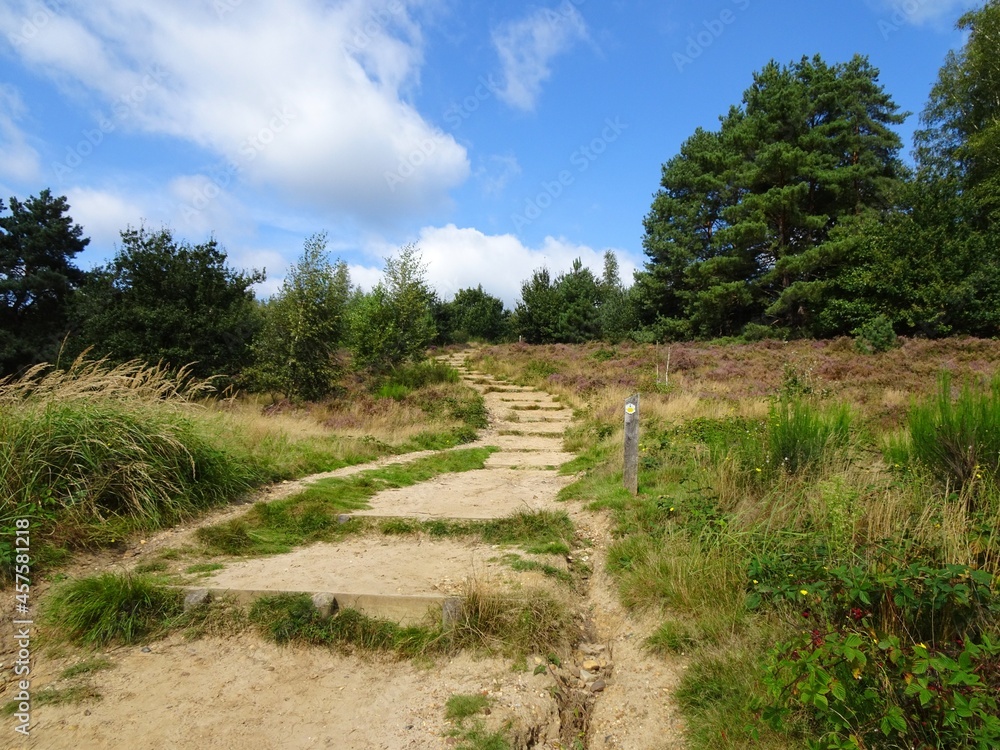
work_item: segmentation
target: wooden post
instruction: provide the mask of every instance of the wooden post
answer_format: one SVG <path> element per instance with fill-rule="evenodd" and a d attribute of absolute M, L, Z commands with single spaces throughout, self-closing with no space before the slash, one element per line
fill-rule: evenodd
<path fill-rule="evenodd" d="M 639 443 L 639 395 L 635 394 L 625 401 L 625 424 L 624 461 L 623 479 L 625 488 L 635 495 L 638 491 L 638 465 Z"/>

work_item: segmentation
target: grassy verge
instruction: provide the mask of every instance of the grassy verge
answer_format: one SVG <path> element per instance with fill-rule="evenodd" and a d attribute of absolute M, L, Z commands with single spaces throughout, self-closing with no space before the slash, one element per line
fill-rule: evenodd
<path fill-rule="evenodd" d="M 652 380 L 657 355 L 653 348 L 622 347 L 597 359 L 586 346 L 484 350 L 481 365 L 512 378 L 567 390 L 567 400 L 590 407 L 567 441 L 583 453 L 565 469 L 584 476 L 561 495 L 612 515 L 615 538 L 606 558 L 626 605 L 660 613 L 662 625 L 649 639 L 650 650 L 665 657 L 683 651 L 691 661 L 676 698 L 687 716 L 690 743 L 696 748 L 990 747 L 1000 745 L 1000 495 L 996 480 L 996 435 L 1000 434 L 1000 387 L 977 374 L 994 371 L 1000 353 L 991 342 L 959 341 L 946 343 L 908 342 L 896 352 L 862 358 L 836 343 L 674 347 L 669 388 Z M 634 498 L 620 488 L 621 404 L 634 386 L 642 390 L 640 493 Z M 960 388 L 936 376 L 942 365 L 965 372 Z M 548 375 L 531 365 L 546 357 Z M 617 374 L 631 382 L 613 385 Z"/>
<path fill-rule="evenodd" d="M 136 363 L 117 366 L 79 360 L 66 372 L 39 367 L 20 378 L 0 381 L 0 582 L 11 580 L 15 559 L 13 543 L 17 522 L 30 525 L 33 573 L 38 574 L 64 560 L 70 549 L 119 545 L 130 533 L 165 527 L 227 501 L 265 483 L 333 469 L 407 451 L 451 447 L 473 439 L 485 416 L 482 398 L 434 366 L 412 381 L 402 402 L 372 395 L 370 383 L 354 383 L 343 398 L 295 409 L 288 405 L 263 409 L 258 399 L 217 400 L 211 383 Z"/>
<path fill-rule="evenodd" d="M 362 521 L 339 522 L 338 515 L 368 508 L 368 499 L 383 490 L 411 486 L 445 473 L 482 469 L 493 448 L 453 450 L 406 463 L 367 471 L 351 477 L 320 480 L 301 493 L 279 501 L 257 504 L 244 516 L 225 523 L 198 529 L 197 538 L 210 553 L 230 555 L 258 555 L 283 553 L 298 545 L 335 538 L 367 528 Z"/>
<path fill-rule="evenodd" d="M 445 631 L 438 616 L 423 626 L 403 626 L 346 609 L 327 619 L 321 616 L 308 595 L 283 594 L 259 599 L 248 609 L 225 602 L 183 613 L 181 592 L 143 574 L 106 574 L 64 582 L 44 603 L 42 620 L 48 633 L 76 645 L 93 648 L 148 642 L 178 631 L 194 637 L 210 634 L 229 634 L 250 628 L 278 644 L 294 643 L 388 653 L 407 658 L 450 653 L 463 648 L 520 656 L 557 651 L 570 643 L 574 622 L 567 606 L 547 591 L 527 591 L 511 594 L 471 586 L 464 596 L 462 617 Z M 110 665 L 95 657 L 68 669 L 62 677 L 68 679 L 92 673 Z"/>

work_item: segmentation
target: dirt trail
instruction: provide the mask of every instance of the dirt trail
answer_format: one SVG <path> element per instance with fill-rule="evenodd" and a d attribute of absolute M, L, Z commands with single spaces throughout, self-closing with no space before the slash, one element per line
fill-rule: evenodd
<path fill-rule="evenodd" d="M 455 693 L 483 693 L 491 699 L 490 728 L 509 725 L 517 748 L 683 748 L 682 725 L 670 699 L 684 667 L 649 656 L 641 647 L 654 625 L 634 619 L 617 603 L 614 584 L 604 570 L 604 553 L 611 537 L 605 517 L 555 500 L 558 489 L 572 480 L 553 470 L 573 457 L 562 449 L 561 433 L 573 415 L 545 393 L 508 385 L 465 369 L 462 355 L 453 355 L 449 360 L 486 399 L 492 422 L 476 444 L 500 446 L 484 470 L 444 476 L 423 485 L 381 493 L 374 498 L 369 515 L 429 517 L 485 517 L 543 508 L 567 510 L 578 529 L 578 543 L 568 564 L 586 563 L 593 571 L 571 600 L 580 620 L 580 642 L 558 665 L 534 672 L 543 655 L 530 658 L 527 671 L 512 669 L 511 660 L 462 654 L 425 663 L 338 654 L 328 650 L 276 646 L 248 633 L 189 641 L 177 635 L 146 647 L 117 648 L 102 653 L 115 664 L 89 680 L 102 699 L 32 709 L 31 739 L 26 742 L 9 728 L 0 732 L 0 746 L 63 750 L 121 750 L 320 748 L 356 749 L 447 748 L 456 745 L 444 716 L 444 702 Z M 512 586 L 544 584 L 539 573 L 515 573 L 496 560 L 503 552 L 487 545 L 451 540 L 436 542 L 362 536 L 338 544 L 315 545 L 271 558 L 230 563 L 212 578 L 221 584 L 257 589 L 324 590 L 353 583 L 367 590 L 455 593 L 468 577 Z M 238 505 L 189 525 L 158 534 L 128 553 L 119 564 L 130 567 L 158 551 L 190 542 L 195 529 L 247 511 Z M 33 670 L 32 691 L 67 685 L 59 673 L 88 656 L 62 649 L 38 655 Z M 266 501 L 284 497 L 325 476 L 342 476 L 373 467 L 371 463 L 279 485 L 253 499 Z M 0 701 L 10 700 L 14 692 L 7 666 Z M 75 568 L 78 573 L 108 564 L 95 558 Z M 375 465 L 411 461 L 422 453 L 381 460 Z"/>

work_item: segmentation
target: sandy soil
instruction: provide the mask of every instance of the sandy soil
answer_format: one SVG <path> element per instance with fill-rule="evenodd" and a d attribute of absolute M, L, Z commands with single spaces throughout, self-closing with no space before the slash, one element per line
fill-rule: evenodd
<path fill-rule="evenodd" d="M 450 539 L 422 539 L 366 536 L 333 543 L 319 543 L 282 555 L 228 563 L 224 569 L 205 578 L 204 586 L 233 589 L 320 592 L 386 595 L 407 595 L 459 594 L 470 581 L 487 584 L 516 582 L 521 585 L 537 585 L 543 582 L 538 572 L 516 573 L 498 559 L 507 551 L 501 547 Z"/>
<path fill-rule="evenodd" d="M 573 458 L 562 450 L 561 432 L 571 415 L 546 393 L 508 387 L 473 373 L 467 380 L 484 393 L 492 422 L 477 444 L 500 446 L 485 470 L 441 477 L 424 485 L 382 493 L 373 499 L 371 514 L 416 517 L 490 517 L 525 509 L 548 508 L 569 510 L 580 533 L 579 547 L 572 555 L 594 569 L 578 593 L 576 606 L 584 635 L 573 654 L 564 654 L 562 665 L 532 673 L 541 656 L 530 657 L 527 671 L 513 669 L 510 660 L 459 655 L 426 663 L 353 656 L 322 649 L 280 648 L 248 633 L 189 641 L 177 636 L 149 645 L 107 651 L 114 668 L 81 679 L 102 696 L 76 704 L 33 706 L 31 740 L 22 743 L 9 718 L 0 732 L 0 745 L 45 750 L 262 749 L 281 748 L 448 748 L 456 745 L 444 716 L 444 702 L 455 693 L 484 693 L 491 698 L 490 728 L 509 723 L 516 748 L 567 748 L 566 728 L 581 720 L 588 729 L 585 748 L 683 748 L 683 726 L 670 699 L 685 666 L 650 656 L 641 646 L 655 625 L 630 616 L 617 602 L 614 585 L 603 569 L 604 552 L 610 540 L 607 518 L 555 500 L 557 491 L 571 480 L 550 469 Z M 349 587 L 370 592 L 446 594 L 459 591 L 468 578 L 524 585 L 537 583 L 537 574 L 516 574 L 496 560 L 505 550 L 467 542 L 391 537 L 366 537 L 296 550 L 287 555 L 227 563 L 225 569 L 202 580 L 213 586 L 315 591 Z M 139 541 L 122 558 L 97 556 L 77 561 L 70 573 L 79 574 L 116 565 L 131 566 L 161 550 L 190 543 L 194 529 L 245 513 L 245 504 L 221 511 L 194 523 Z M 59 673 L 91 655 L 62 647 L 36 653 L 31 690 L 69 685 Z M 270 488 L 252 500 L 264 502 L 287 496 L 319 476 Z M 11 654 L 4 653 L 0 702 L 13 697 Z M 321 476 L 343 476 L 372 467 L 368 464 Z M 381 461 L 378 465 L 414 460 L 412 454 Z M 585 676 L 579 666 L 590 663 L 597 673 Z M 499 434 L 547 430 L 548 434 Z M 537 404 L 546 411 L 523 409 Z"/>
<path fill-rule="evenodd" d="M 512 673 L 509 661 L 495 659 L 478 660 L 465 656 L 425 664 L 341 655 L 327 650 L 276 646 L 246 634 L 237 638 L 188 641 L 176 637 L 153 645 L 147 654 L 135 647 L 110 654 L 117 666 L 94 677 L 104 699 L 96 703 L 37 709 L 31 740 L 21 746 L 46 750 L 99 750 L 107 747 L 134 750 L 276 750 L 327 748 L 338 750 L 448 748 L 450 723 L 444 719 L 444 703 L 452 694 L 486 693 L 493 701 L 492 717 L 509 717 L 524 733 L 532 726 L 553 724 L 555 707 L 548 690 L 552 681 L 548 674 Z"/>
<path fill-rule="evenodd" d="M 520 470 L 497 468 L 446 475 L 412 487 L 389 490 L 376 494 L 369 502 L 372 509 L 352 512 L 358 516 L 403 517 L 423 519 L 439 518 L 472 519 L 500 518 L 519 511 L 532 512 L 550 507 L 556 493 L 573 480 L 552 471 Z"/>

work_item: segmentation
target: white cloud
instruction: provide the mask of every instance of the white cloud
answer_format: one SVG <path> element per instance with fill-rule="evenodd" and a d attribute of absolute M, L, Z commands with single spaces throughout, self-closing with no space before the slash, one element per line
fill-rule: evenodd
<path fill-rule="evenodd" d="M 577 42 L 588 38 L 587 25 L 571 0 L 565 0 L 556 9 L 544 8 L 538 9 L 518 20 L 506 23 L 493 32 L 493 42 L 501 60 L 504 83 L 497 95 L 510 106 L 527 111 L 533 110 L 541 91 L 542 85 L 551 75 L 550 61 L 557 56 L 569 50 Z"/>
<path fill-rule="evenodd" d="M 886 21 L 898 24 L 908 23 L 916 25 L 947 22 L 950 27 L 961 13 L 979 5 L 978 0 L 874 0 L 877 9 L 882 13 L 891 14 L 891 18 Z"/>
<path fill-rule="evenodd" d="M 84 233 L 91 241 L 88 249 L 85 253 L 94 255 L 94 263 L 101 264 L 110 259 L 111 248 L 120 242 L 120 232 L 129 226 L 135 227 L 146 220 L 154 221 L 156 217 L 151 217 L 146 209 L 138 203 L 108 190 L 85 188 L 73 188 L 66 192 L 70 215 L 75 223 L 83 227 Z M 160 228 L 155 223 L 154 228 Z"/>
<path fill-rule="evenodd" d="M 536 268 L 547 267 L 553 277 L 570 270 L 573 260 L 578 258 L 598 276 L 603 272 L 603 251 L 574 243 L 562 238 L 547 237 L 539 248 L 530 248 L 512 235 L 487 235 L 473 228 L 460 228 L 450 224 L 443 227 L 424 227 L 416 243 L 423 261 L 428 265 L 427 275 L 430 283 L 442 299 L 449 299 L 460 289 L 482 285 L 485 291 L 502 299 L 509 308 L 513 307 L 519 297 L 522 282 L 528 279 Z M 378 280 L 373 274 L 374 269 L 359 267 L 351 267 L 352 281 L 368 289 Z M 618 249 L 617 253 L 622 281 L 629 285 L 636 267 L 632 258 Z"/>
<path fill-rule="evenodd" d="M 26 113 L 26 108 L 18 90 L 9 84 L 0 84 L 0 177 L 20 182 L 35 182 L 40 174 L 40 162 L 38 152 L 29 144 L 27 136 L 18 125 L 18 121 L 22 119 Z"/>
<path fill-rule="evenodd" d="M 36 0 L 13 0 L 0 9 L 0 31 L 26 65 L 52 78 L 68 93 L 81 98 L 118 127 L 172 137 L 203 147 L 252 185 L 276 188 L 293 200 L 338 214 L 381 219 L 446 205 L 449 190 L 467 179 L 470 170 L 466 149 L 423 118 L 407 100 L 407 87 L 417 84 L 423 42 L 411 11 L 421 0 L 345 0 L 323 3 L 312 0 L 288 0 L 280 4 L 254 0 L 176 0 L 167 4 L 137 0 L 105 0 L 100 3 L 68 2 L 55 13 Z M 38 19 L 30 38 L 24 35 L 25 19 Z"/>

